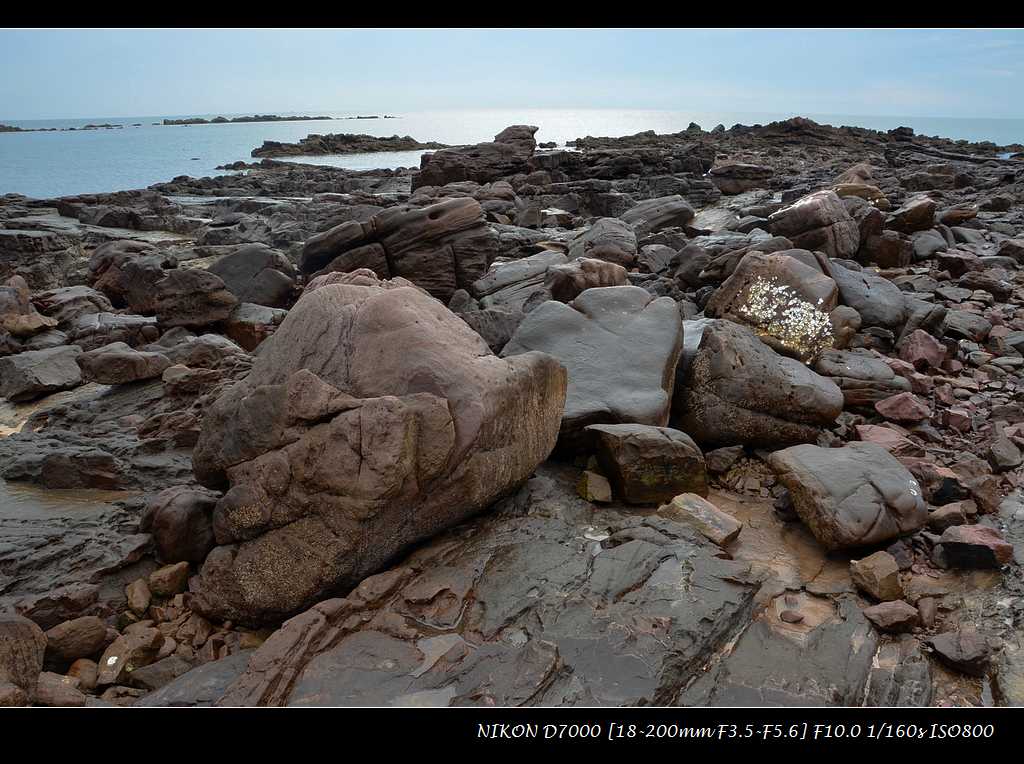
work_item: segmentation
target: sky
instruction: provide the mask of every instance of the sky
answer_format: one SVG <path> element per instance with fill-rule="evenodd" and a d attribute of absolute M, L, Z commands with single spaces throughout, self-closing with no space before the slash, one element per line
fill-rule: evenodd
<path fill-rule="evenodd" d="M 1024 118 L 1024 30 L 897 30 L 527 29 L 311 30 L 289 29 L 34 30 L 0 29 L 0 119 L 18 120 L 163 115 L 338 112 L 389 113 L 443 109 L 506 108 L 603 108 L 938 117 Z"/>

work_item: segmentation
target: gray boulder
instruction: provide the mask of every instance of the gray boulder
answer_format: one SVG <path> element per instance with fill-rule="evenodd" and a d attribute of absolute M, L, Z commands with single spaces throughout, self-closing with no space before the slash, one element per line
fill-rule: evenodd
<path fill-rule="evenodd" d="M 78 346 L 62 346 L 54 348 L 20 353 L 16 355 L 0 358 L 0 395 L 11 401 L 25 401 L 55 392 L 73 388 L 82 384 L 82 374 L 76 360 L 82 351 Z"/>
<path fill-rule="evenodd" d="M 630 225 L 618 218 L 606 218 L 597 219 L 591 227 L 581 233 L 571 242 L 568 255 L 570 259 L 587 258 L 602 260 L 618 264 L 628 269 L 635 263 L 637 254 L 637 234 Z"/>
<path fill-rule="evenodd" d="M 682 345 L 683 333 L 678 307 L 670 297 L 655 298 L 642 288 L 630 285 L 589 289 L 568 304 L 552 301 L 545 302 L 528 314 L 502 352 L 503 358 L 533 351 L 542 351 L 555 357 L 568 371 L 568 386 L 561 430 L 562 438 L 574 438 L 589 424 L 610 423 L 629 423 L 665 426 L 668 422 L 676 366 Z"/>
<path fill-rule="evenodd" d="M 830 550 L 879 544 L 919 530 L 927 522 L 927 509 L 920 486 L 907 469 L 884 448 L 873 443 L 855 442 L 839 448 L 823 448 L 811 445 L 798 445 L 772 454 L 768 462 L 792 497 L 796 511 L 818 540 Z"/>
<path fill-rule="evenodd" d="M 843 393 L 833 382 L 819 375 L 798 361 L 777 354 L 748 329 L 724 319 L 687 323 L 687 351 L 682 379 L 673 405 L 680 428 L 702 444 L 721 446 L 740 444 L 770 448 L 788 444 L 815 441 L 822 428 L 831 425 L 843 409 Z"/>
<path fill-rule="evenodd" d="M 249 244 L 241 247 L 210 266 L 208 270 L 222 279 L 226 288 L 242 303 L 251 303 L 272 308 L 285 308 L 290 304 L 295 288 L 295 268 L 283 253 L 262 244 Z"/>

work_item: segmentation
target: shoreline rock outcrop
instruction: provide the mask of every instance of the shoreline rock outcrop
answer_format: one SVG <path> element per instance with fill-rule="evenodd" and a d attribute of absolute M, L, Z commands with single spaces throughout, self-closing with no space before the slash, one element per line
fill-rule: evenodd
<path fill-rule="evenodd" d="M 207 558 L 193 586 L 195 607 L 206 615 L 246 622 L 273 620 L 295 613 L 321 597 L 353 586 L 409 545 L 473 515 L 518 486 L 554 447 L 565 393 L 565 373 L 555 359 L 535 352 L 505 361 L 493 356 L 482 339 L 441 304 L 402 279 L 382 282 L 365 271 L 307 292 L 264 347 L 247 378 L 222 395 L 207 412 L 194 457 L 197 478 L 211 488 L 231 487 L 214 510 L 214 531 L 219 545 Z"/>

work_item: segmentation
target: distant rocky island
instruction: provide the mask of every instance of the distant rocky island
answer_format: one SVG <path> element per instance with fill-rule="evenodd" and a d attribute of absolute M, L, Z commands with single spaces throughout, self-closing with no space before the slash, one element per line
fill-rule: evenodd
<path fill-rule="evenodd" d="M 235 123 L 275 122 L 294 121 L 309 121 L 330 120 L 334 118 L 327 116 L 290 116 L 268 115 L 254 115 L 231 118 L 220 116 L 210 119 L 196 117 L 183 119 L 164 119 L 161 124 L 166 125 L 220 124 Z"/>
<path fill-rule="evenodd" d="M 121 129 L 125 125 L 104 123 L 105 124 L 88 124 L 78 128 L 74 127 L 64 128 L 23 128 L 0 124 L 0 133 L 9 132 L 57 132 L 87 130 L 108 129 Z"/>
<path fill-rule="evenodd" d="M 251 157 L 260 157 L 327 155 L 393 151 L 406 151 L 450 148 L 447 144 L 435 142 L 420 142 L 410 136 L 401 137 L 397 135 L 382 137 L 363 134 L 312 134 L 295 143 L 285 143 L 274 141 L 265 141 L 262 146 L 252 150 Z"/>

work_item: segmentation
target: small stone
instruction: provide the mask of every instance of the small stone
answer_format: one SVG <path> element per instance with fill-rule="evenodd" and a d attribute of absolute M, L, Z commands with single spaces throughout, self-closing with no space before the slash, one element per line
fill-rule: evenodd
<path fill-rule="evenodd" d="M 66 675 L 79 679 L 79 688 L 84 692 L 90 692 L 96 687 L 98 676 L 99 668 L 96 662 L 86 658 L 80 658 L 72 663 Z"/>
<path fill-rule="evenodd" d="M 130 584 L 126 588 L 126 595 L 129 607 L 131 611 L 140 617 L 144 616 L 149 607 L 151 600 L 151 593 L 148 585 L 145 579 L 140 578 Z"/>
<path fill-rule="evenodd" d="M 929 629 L 935 626 L 937 615 L 937 603 L 934 597 L 924 597 L 917 601 L 917 608 L 920 618 L 922 626 Z"/>
<path fill-rule="evenodd" d="M 915 395 L 910 392 L 903 392 L 876 402 L 875 407 L 876 411 L 884 417 L 893 421 L 915 422 L 927 419 L 931 413 L 929 407 Z"/>
<path fill-rule="evenodd" d="M 787 623 L 799 623 L 804 620 L 804 616 L 798 612 L 793 610 L 785 610 L 780 613 L 780 619 Z"/>
<path fill-rule="evenodd" d="M 122 686 L 114 686 L 106 689 L 99 699 L 118 706 L 131 706 L 141 697 L 146 694 L 146 690 Z"/>
<path fill-rule="evenodd" d="M 902 600 L 884 602 L 867 608 L 863 611 L 865 616 L 880 630 L 893 633 L 907 633 L 920 624 L 920 618 L 918 609 Z"/>
<path fill-rule="evenodd" d="M 79 680 L 74 677 L 65 676 L 51 672 L 42 672 L 39 677 L 34 701 L 39 705 L 55 707 L 80 707 L 85 705 L 86 697 L 78 688 Z"/>
<path fill-rule="evenodd" d="M 987 459 L 994 472 L 999 473 L 1013 469 L 1021 465 L 1024 461 L 1021 451 L 1004 433 L 1001 429 L 997 429 L 995 436 L 989 446 Z"/>
<path fill-rule="evenodd" d="M 942 547 L 942 553 L 945 561 L 950 567 L 961 568 L 998 568 L 1013 561 L 1013 546 L 1007 542 L 997 530 L 983 525 L 960 525 L 948 528 L 944 531 L 938 545 Z"/>
<path fill-rule="evenodd" d="M 184 561 L 165 566 L 150 573 L 148 585 L 153 594 L 163 597 L 170 597 L 184 591 L 187 587 L 189 568 L 188 562 Z"/>
<path fill-rule="evenodd" d="M 960 503 L 952 503 L 937 508 L 929 514 L 928 523 L 929 529 L 937 533 L 941 533 L 951 527 L 965 524 L 967 520 Z"/>
<path fill-rule="evenodd" d="M 705 459 L 708 471 L 715 473 L 723 473 L 730 469 L 744 453 L 744 447 L 741 445 L 725 447 L 716 449 L 705 453 Z"/>
<path fill-rule="evenodd" d="M 660 507 L 658 513 L 687 524 L 695 529 L 714 543 L 722 547 L 737 538 L 743 527 L 740 522 L 705 499 L 695 494 L 687 493 L 674 497 L 670 503 Z"/>
<path fill-rule="evenodd" d="M 900 571 L 905 571 L 910 569 L 913 564 L 914 560 L 912 547 L 906 539 L 899 539 L 884 550 L 893 556 Z"/>
<path fill-rule="evenodd" d="M 990 650 L 986 640 L 975 631 L 971 630 L 942 633 L 926 641 L 933 649 L 938 658 L 951 667 L 969 675 L 981 677 L 985 675 L 990 657 Z"/>
<path fill-rule="evenodd" d="M 876 599 L 884 602 L 901 599 L 903 595 L 903 589 L 899 577 L 899 569 L 895 558 L 889 553 L 880 551 L 860 560 L 851 561 L 850 571 L 853 582 L 858 588 Z"/>
<path fill-rule="evenodd" d="M 98 685 L 116 684 L 125 679 L 133 671 L 154 661 L 159 653 L 165 638 L 158 629 L 143 626 L 121 636 L 112 643 L 103 654 L 99 663 Z"/>
<path fill-rule="evenodd" d="M 577 492 L 584 500 L 594 503 L 608 503 L 612 501 L 612 494 L 610 485 L 607 479 L 603 476 L 590 470 L 585 470 L 582 474 L 580 479 L 577 484 Z"/>

